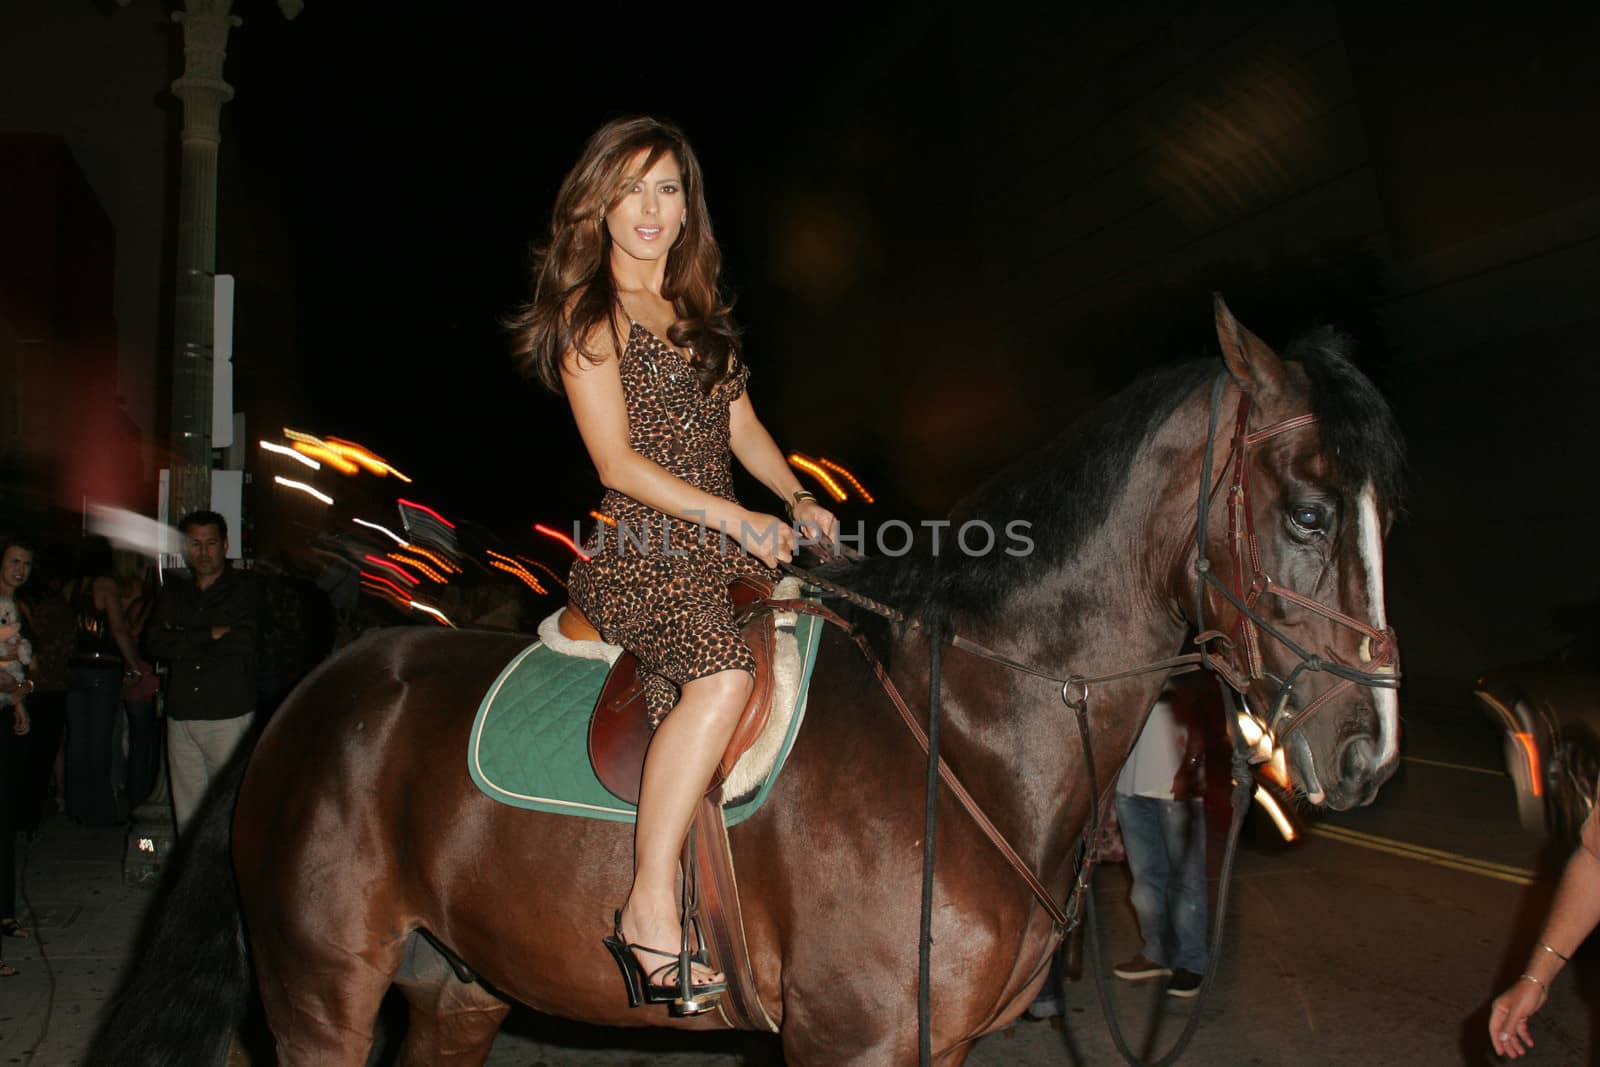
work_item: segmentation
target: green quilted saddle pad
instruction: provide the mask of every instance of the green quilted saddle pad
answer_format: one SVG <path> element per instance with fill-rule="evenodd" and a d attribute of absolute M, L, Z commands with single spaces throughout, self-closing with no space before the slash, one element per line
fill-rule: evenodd
<path fill-rule="evenodd" d="M 607 791 L 592 771 L 587 749 L 587 731 L 593 707 L 609 669 L 607 662 L 561 655 L 536 642 L 517 654 L 499 675 L 480 704 L 471 730 L 467 758 L 471 778 L 483 793 L 502 803 L 531 810 L 623 822 L 634 822 L 635 808 Z M 727 825 L 736 825 L 761 807 L 791 749 L 803 714 L 824 623 L 813 616 L 798 613 L 795 630 L 802 669 L 795 710 L 773 771 L 749 799 L 724 810 Z"/>

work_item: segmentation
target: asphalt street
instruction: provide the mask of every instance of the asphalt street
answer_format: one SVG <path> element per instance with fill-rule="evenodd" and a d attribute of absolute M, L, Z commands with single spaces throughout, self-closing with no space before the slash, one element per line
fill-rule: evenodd
<path fill-rule="evenodd" d="M 1500 771 L 1498 739 L 1468 708 L 1410 711 L 1403 766 L 1370 809 L 1317 819 L 1292 846 L 1277 840 L 1268 822 L 1252 815 L 1240 851 L 1218 977 L 1197 1036 L 1181 1063 L 1195 1067 L 1252 1064 L 1474 1064 L 1492 1062 L 1484 1036 L 1487 1002 L 1519 970 L 1564 857 L 1517 826 L 1510 781 Z M 121 880 L 122 833 L 89 831 L 55 819 L 26 848 L 26 903 L 37 938 L 6 942 L 6 958 L 24 973 L 0 984 L 0 1063 L 54 1067 L 82 1063 L 99 1012 L 123 975 L 138 972 L 129 953 L 153 890 Z M 497 1067 L 657 1064 L 780 1064 L 777 1041 L 748 1034 L 698 1035 L 591 1028 L 516 1011 L 498 1038 L 488 1063 Z M 968 1062 L 981 1065 L 1110 1064 L 1118 1061 L 1090 980 L 1065 986 L 1063 1019 L 1022 1022 L 978 1042 Z M 1592 1063 L 1600 965 L 1593 951 L 1579 954 L 1537 1021 L 1531 1065 Z M 1113 982 L 1117 1010 L 1136 1050 L 1160 1053 L 1182 1027 L 1191 1005 L 1164 996 L 1159 986 Z M 1137 948 L 1124 866 L 1104 867 L 1096 883 L 1107 939 L 1106 966 Z M 393 1048 L 379 1047 L 374 1063 L 392 1062 Z"/>

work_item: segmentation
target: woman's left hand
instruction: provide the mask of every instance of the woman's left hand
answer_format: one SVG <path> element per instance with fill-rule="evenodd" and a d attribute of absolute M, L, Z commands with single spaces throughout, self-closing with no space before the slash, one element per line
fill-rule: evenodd
<path fill-rule="evenodd" d="M 814 500 L 803 500 L 794 508 L 793 520 L 812 540 L 823 539 L 831 544 L 836 544 L 837 520 L 833 514 Z"/>
<path fill-rule="evenodd" d="M 1491 1007 L 1489 1026 L 1492 1045 L 1498 1055 L 1513 1059 L 1520 1057 L 1535 1045 L 1528 1027 L 1528 1019 L 1543 1006 L 1548 997 L 1547 987 L 1520 977 L 1512 986 L 1495 999 Z"/>

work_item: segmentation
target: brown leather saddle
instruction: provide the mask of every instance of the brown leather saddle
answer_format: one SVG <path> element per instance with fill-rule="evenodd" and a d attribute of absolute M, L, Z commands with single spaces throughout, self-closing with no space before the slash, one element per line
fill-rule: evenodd
<path fill-rule="evenodd" d="M 589 726 L 588 751 L 595 774 L 608 791 L 631 804 L 637 805 L 645 755 L 652 735 L 645 708 L 644 686 L 636 656 L 626 651 L 614 663 L 599 695 Z M 776 635 L 773 611 L 763 609 L 762 602 L 773 593 L 772 584 L 750 578 L 739 578 L 728 586 L 736 621 L 757 662 L 754 689 L 706 793 L 714 794 L 742 756 L 760 735 L 769 720 L 773 683 L 772 655 Z M 598 640 L 600 635 L 576 607 L 569 603 L 557 621 L 562 633 L 569 638 Z"/>

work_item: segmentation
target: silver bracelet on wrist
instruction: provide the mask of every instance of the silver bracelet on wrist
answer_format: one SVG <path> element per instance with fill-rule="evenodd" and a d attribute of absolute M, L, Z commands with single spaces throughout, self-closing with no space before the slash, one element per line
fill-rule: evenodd
<path fill-rule="evenodd" d="M 1570 962 L 1569 957 L 1556 950 L 1547 944 L 1540 942 L 1535 946 L 1539 949 L 1549 953 L 1559 959 L 1564 964 Z"/>

